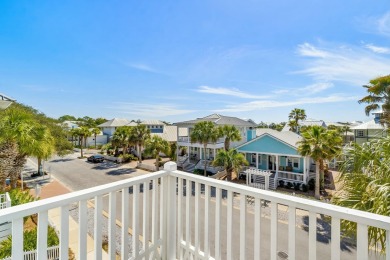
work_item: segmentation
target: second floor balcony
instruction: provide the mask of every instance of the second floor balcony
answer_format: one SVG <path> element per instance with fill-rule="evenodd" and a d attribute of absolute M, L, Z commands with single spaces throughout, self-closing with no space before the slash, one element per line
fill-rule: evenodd
<path fill-rule="evenodd" d="M 324 203 L 218 180 L 178 171 L 175 163 L 169 162 L 164 165 L 164 170 L 137 177 L 63 195 L 1 210 L 0 223 L 12 222 L 12 259 L 23 259 L 23 217 L 38 213 L 38 238 L 37 259 L 46 259 L 47 251 L 47 227 L 50 221 L 47 213 L 52 210 L 60 210 L 60 225 L 56 227 L 60 238 L 59 253 L 61 259 L 68 259 L 68 249 L 71 238 L 70 233 L 75 231 L 69 229 L 69 217 L 71 211 L 77 211 L 78 231 L 77 229 L 78 259 L 87 259 L 87 234 L 93 237 L 94 259 L 102 259 L 102 238 L 108 236 L 108 256 L 110 260 L 119 256 L 124 259 L 296 259 L 390 259 L 390 217 L 383 216 Z M 373 226 L 387 233 L 386 254 L 380 254 L 368 245 L 369 232 Z M 346 236 L 341 224 L 346 220 L 357 224 L 357 234 Z"/>

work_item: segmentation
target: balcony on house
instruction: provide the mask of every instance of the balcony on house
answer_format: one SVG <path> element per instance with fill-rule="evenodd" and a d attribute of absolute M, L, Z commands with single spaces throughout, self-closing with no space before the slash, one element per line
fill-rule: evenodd
<path fill-rule="evenodd" d="M 70 210 L 77 210 L 79 226 L 78 235 L 78 259 L 87 259 L 87 242 L 88 225 L 92 225 L 93 231 L 95 259 L 102 259 L 102 237 L 105 236 L 102 223 L 107 220 L 108 254 L 110 259 L 115 259 L 116 253 L 124 259 L 272 259 L 371 259 L 390 259 L 390 217 L 340 207 L 333 205 L 223 181 L 216 180 L 179 171 L 175 163 L 169 162 L 164 165 L 164 170 L 133 178 L 1 210 L 0 223 L 12 222 L 12 259 L 23 259 L 23 217 L 38 213 L 38 244 L 37 253 L 38 259 L 46 259 L 47 249 L 46 241 L 47 237 L 48 210 L 60 209 L 60 226 L 57 227 L 60 239 L 60 259 L 68 259 L 68 251 L 70 234 L 69 225 Z M 385 230 L 387 235 L 386 256 L 375 253 L 368 245 L 368 231 L 371 226 Z M 343 219 L 357 223 L 357 237 L 345 237 L 340 225 Z M 108 214 L 107 218 L 101 213 L 104 209 Z M 117 222 L 121 222 L 121 228 L 117 228 Z M 115 249 L 118 242 L 119 250 Z"/>

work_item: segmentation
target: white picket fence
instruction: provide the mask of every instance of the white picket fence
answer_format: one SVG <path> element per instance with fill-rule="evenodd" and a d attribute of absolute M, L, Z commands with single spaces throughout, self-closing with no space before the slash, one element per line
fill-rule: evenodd
<path fill-rule="evenodd" d="M 54 247 L 49 247 L 47 250 L 47 260 L 55 260 L 59 259 L 59 246 L 52 246 Z M 37 250 L 33 250 L 31 251 L 25 251 L 24 254 L 24 260 L 38 260 L 37 254 Z M 0 260 L 12 260 L 12 257 L 7 257 L 9 258 L 4 258 Z"/>

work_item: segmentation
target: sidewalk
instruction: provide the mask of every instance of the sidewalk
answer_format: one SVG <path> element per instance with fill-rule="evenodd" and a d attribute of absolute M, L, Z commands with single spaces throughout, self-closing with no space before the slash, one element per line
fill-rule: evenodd
<path fill-rule="evenodd" d="M 58 181 L 56 179 L 52 178 L 51 182 L 41 187 L 40 196 L 39 194 L 40 199 L 44 199 L 64 194 L 71 192 L 68 188 L 63 185 Z M 73 252 L 77 260 L 78 258 L 78 254 L 79 250 L 78 245 L 78 234 L 79 226 L 77 222 L 69 215 L 69 247 Z M 48 215 L 50 224 L 59 231 L 60 229 L 60 208 L 49 210 Z M 87 259 L 94 259 L 94 240 L 89 234 L 87 237 Z M 108 255 L 102 248 L 102 259 L 109 259 Z M 35 190 L 31 188 L 31 194 L 35 196 Z"/>

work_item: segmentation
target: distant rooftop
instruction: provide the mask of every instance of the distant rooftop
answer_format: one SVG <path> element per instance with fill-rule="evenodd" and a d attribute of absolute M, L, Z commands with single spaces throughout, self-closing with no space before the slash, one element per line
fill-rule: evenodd
<path fill-rule="evenodd" d="M 290 145 L 296 148 L 298 147 L 297 144 L 298 141 L 302 140 L 302 137 L 299 135 L 295 133 L 290 131 L 280 132 L 276 130 L 268 128 L 259 128 L 257 129 L 256 130 L 256 139 L 264 135 L 269 135 L 277 139 L 281 140 L 281 141 Z"/>
<path fill-rule="evenodd" d="M 110 120 L 109 120 L 101 124 L 97 126 L 99 127 L 116 127 L 128 125 L 130 122 L 130 121 L 126 119 L 115 118 Z"/>
<path fill-rule="evenodd" d="M 257 125 L 253 122 L 248 121 L 235 117 L 225 116 L 218 114 L 213 114 L 202 118 L 198 118 L 194 120 L 192 120 L 180 122 L 175 123 L 175 125 L 180 126 L 188 126 L 193 125 L 199 122 L 208 121 L 215 123 L 217 125 L 232 125 L 239 126 L 252 127 L 256 127 Z"/>

